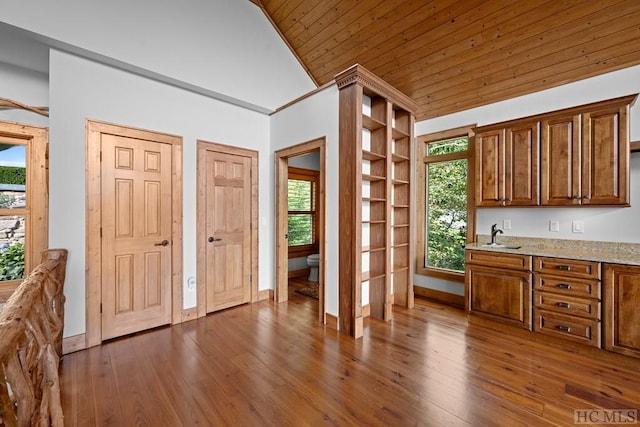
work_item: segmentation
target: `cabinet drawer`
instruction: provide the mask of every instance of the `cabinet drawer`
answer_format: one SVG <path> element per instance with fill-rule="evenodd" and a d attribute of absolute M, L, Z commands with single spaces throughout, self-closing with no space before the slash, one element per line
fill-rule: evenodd
<path fill-rule="evenodd" d="M 583 278 L 600 279 L 600 262 L 589 261 L 573 260 L 558 258 L 536 257 L 534 259 L 534 271 L 544 273 L 568 277 Z"/>
<path fill-rule="evenodd" d="M 559 277 L 536 273 L 534 276 L 534 282 L 533 286 L 535 290 L 538 290 L 555 293 L 562 295 L 599 299 L 601 298 L 601 283 L 597 280 L 579 279 Z"/>
<path fill-rule="evenodd" d="M 551 336 L 553 336 L 580 343 L 600 348 L 601 344 L 601 328 L 600 321 L 592 319 L 588 319 L 540 310 L 536 308 L 534 311 L 534 331 Z"/>
<path fill-rule="evenodd" d="M 588 318 L 596 320 L 600 320 L 600 314 L 601 310 L 600 301 L 596 300 L 571 297 L 538 291 L 534 291 L 534 305 L 538 308 L 550 311 Z"/>
<path fill-rule="evenodd" d="M 491 252 L 487 251 L 467 250 L 466 253 L 466 263 L 475 264 L 490 267 L 498 267 L 508 269 L 524 270 L 529 271 L 531 270 L 531 256 L 525 255 L 503 253 Z"/>

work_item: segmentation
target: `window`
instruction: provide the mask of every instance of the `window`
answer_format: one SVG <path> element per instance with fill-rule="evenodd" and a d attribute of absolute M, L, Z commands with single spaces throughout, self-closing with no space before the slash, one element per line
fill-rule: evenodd
<path fill-rule="evenodd" d="M 47 134 L 46 129 L 0 122 L 0 299 L 4 298 L 14 290 L 22 280 L 40 261 L 40 254 L 47 246 L 47 211 L 46 152 Z"/>
<path fill-rule="evenodd" d="M 317 180 L 319 175 L 317 171 L 291 167 L 288 168 L 288 239 L 289 253 L 290 257 L 298 257 L 317 252 L 317 214 L 316 210 L 317 202 Z"/>
<path fill-rule="evenodd" d="M 473 180 L 473 168 L 470 145 L 472 141 L 469 128 L 465 128 L 418 137 L 421 161 L 418 165 L 418 186 L 419 195 L 417 263 L 416 273 L 444 278 L 449 280 L 462 281 L 464 277 L 464 248 L 467 242 L 473 240 L 474 229 L 473 225 L 474 213 L 471 199 Z"/>

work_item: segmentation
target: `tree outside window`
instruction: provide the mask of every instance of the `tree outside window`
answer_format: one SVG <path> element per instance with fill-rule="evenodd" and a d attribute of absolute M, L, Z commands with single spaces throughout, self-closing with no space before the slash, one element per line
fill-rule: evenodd
<path fill-rule="evenodd" d="M 467 197 L 468 159 L 459 159 L 457 160 L 437 161 L 427 164 L 427 226 L 425 266 L 435 268 L 464 272 L 464 247 L 466 243 L 467 217 Z M 428 151 L 428 156 L 441 156 L 453 153 L 462 153 L 466 155 L 468 141 L 466 137 L 437 142 L 429 144 Z"/>
<path fill-rule="evenodd" d="M 290 253 L 298 253 L 298 255 L 303 256 L 302 252 L 314 253 L 317 245 L 317 231 L 316 227 L 317 217 L 317 171 L 289 167 L 288 190 L 288 244 Z"/>
<path fill-rule="evenodd" d="M 24 278 L 25 266 L 25 237 L 26 193 L 26 145 L 0 144 L 0 281 L 18 280 Z"/>
<path fill-rule="evenodd" d="M 420 154 L 423 160 L 418 166 L 419 190 L 418 194 L 420 210 L 418 214 L 418 240 L 416 273 L 431 275 L 451 280 L 462 281 L 464 273 L 465 247 L 468 240 L 468 233 L 473 232 L 472 207 L 469 202 L 469 187 L 472 183 L 469 143 L 469 132 L 459 129 L 434 135 L 419 137 L 420 146 Z"/>

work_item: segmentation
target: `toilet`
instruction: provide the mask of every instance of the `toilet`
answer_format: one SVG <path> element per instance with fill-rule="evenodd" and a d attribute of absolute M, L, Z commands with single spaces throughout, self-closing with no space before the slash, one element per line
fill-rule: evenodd
<path fill-rule="evenodd" d="M 310 272 L 309 275 L 308 280 L 312 282 L 318 282 L 318 269 L 320 261 L 320 254 L 312 254 L 308 256 L 307 257 L 307 263 L 310 268 Z"/>

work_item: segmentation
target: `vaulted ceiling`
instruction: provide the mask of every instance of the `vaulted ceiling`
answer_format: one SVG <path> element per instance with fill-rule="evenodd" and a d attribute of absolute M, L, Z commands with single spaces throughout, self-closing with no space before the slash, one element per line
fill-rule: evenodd
<path fill-rule="evenodd" d="M 503 100 L 608 72 L 640 63 L 640 0 L 336 0 L 251 0 L 262 8 L 309 74 L 319 86 L 331 81 L 337 73 L 357 62 L 412 98 L 419 104 L 417 119 L 430 118 Z"/>

